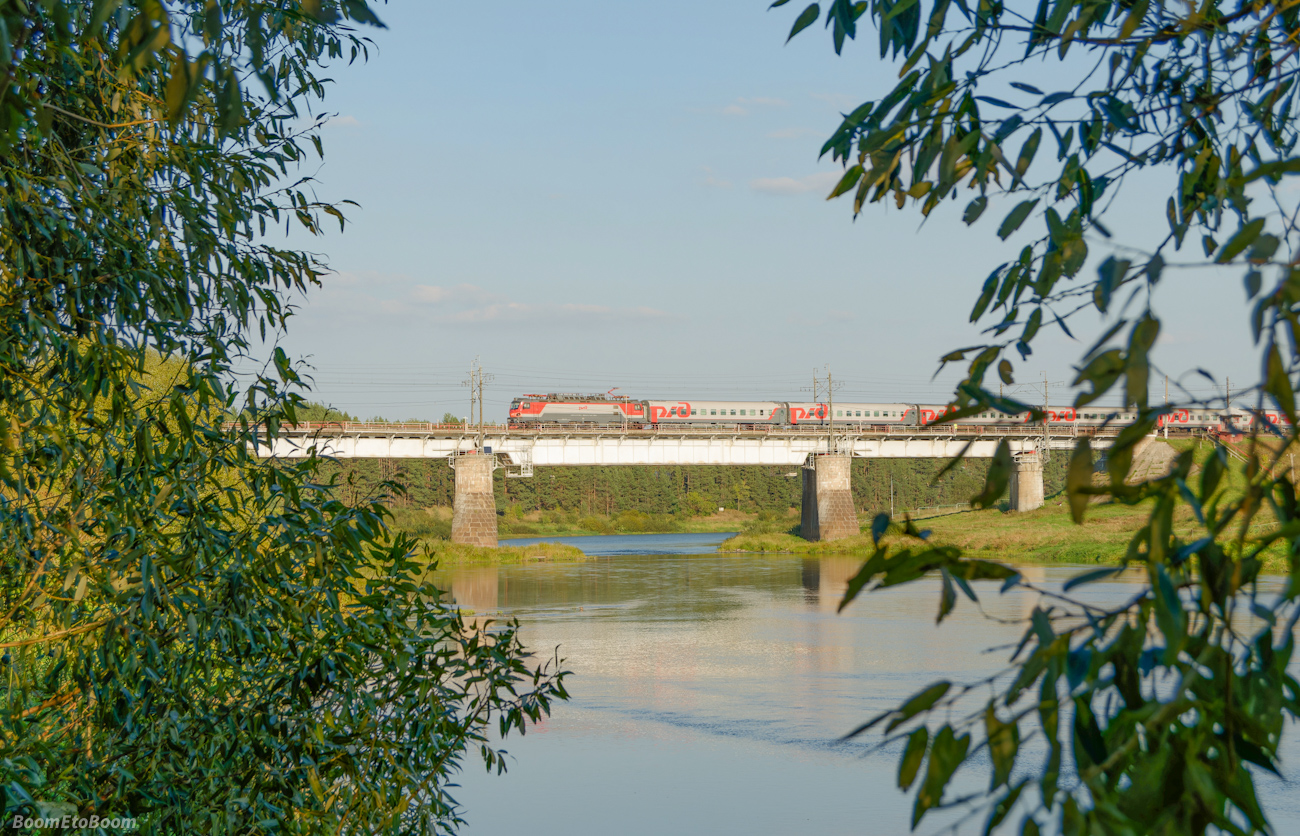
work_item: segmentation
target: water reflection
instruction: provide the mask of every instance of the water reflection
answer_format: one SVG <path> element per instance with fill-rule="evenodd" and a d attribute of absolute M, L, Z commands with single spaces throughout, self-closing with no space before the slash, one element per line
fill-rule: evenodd
<path fill-rule="evenodd" d="M 543 656 L 557 648 L 574 674 L 569 686 L 575 698 L 523 739 L 509 742 L 514 761 L 507 777 L 486 777 L 474 768 L 461 781 L 469 833 L 716 833 L 783 834 L 794 832 L 908 834 L 910 802 L 893 788 L 897 752 L 869 752 L 869 742 L 840 744 L 840 735 L 937 678 L 976 679 L 999 669 L 1008 654 L 984 649 L 1018 640 L 1022 628 L 988 621 L 964 599 L 943 626 L 936 629 L 937 583 L 928 581 L 863 597 L 840 616 L 834 611 L 859 563 L 855 558 L 704 554 L 726 535 L 672 535 L 672 544 L 645 536 L 596 538 L 605 555 L 585 563 L 471 568 L 446 573 L 440 580 L 456 601 L 480 615 L 501 614 L 520 618 L 528 644 Z M 1300 834 L 1300 794 L 1284 783 L 1260 781 L 1278 832 Z M 990 583 L 976 586 L 988 614 L 1013 620 L 1031 612 L 1036 597 L 1018 590 L 1004 596 Z M 1136 591 L 1133 578 L 1120 578 L 1088 588 L 1091 601 L 1115 605 Z M 1078 569 L 1025 567 L 1023 572 L 1041 583 L 1061 583 Z M 972 769 L 963 780 L 972 789 L 988 779 Z M 694 549 L 693 553 L 645 553 L 651 548 Z"/>

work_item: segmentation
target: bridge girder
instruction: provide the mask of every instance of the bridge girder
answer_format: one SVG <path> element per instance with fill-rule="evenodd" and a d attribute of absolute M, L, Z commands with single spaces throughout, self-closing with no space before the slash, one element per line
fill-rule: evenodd
<path fill-rule="evenodd" d="M 660 433 L 578 432 L 510 432 L 485 434 L 483 446 L 520 471 L 516 475 L 529 475 L 535 466 L 705 465 L 754 465 L 799 466 L 811 455 L 836 452 L 860 458 L 952 458 L 962 453 L 971 458 L 992 458 L 1000 441 L 1006 438 L 1014 454 L 1027 454 L 1042 449 L 1042 433 L 984 435 L 921 432 L 839 435 L 832 441 L 824 435 L 807 433 Z M 476 437 L 470 433 L 283 434 L 269 445 L 260 445 L 258 455 L 289 458 L 304 456 L 314 444 L 319 455 L 340 458 L 447 458 L 476 450 Z M 1073 434 L 1053 434 L 1047 441 L 1052 449 L 1072 449 L 1078 437 Z M 1109 446 L 1114 436 L 1087 436 L 1095 450 Z"/>

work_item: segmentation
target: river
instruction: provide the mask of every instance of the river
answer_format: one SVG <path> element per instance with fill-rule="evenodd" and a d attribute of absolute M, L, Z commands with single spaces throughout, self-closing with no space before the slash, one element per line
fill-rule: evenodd
<path fill-rule="evenodd" d="M 1019 639 L 1022 627 L 996 624 L 963 598 L 943 625 L 935 627 L 939 584 L 926 581 L 861 597 L 842 614 L 835 613 L 846 582 L 860 564 L 855 558 L 716 554 L 716 544 L 729 535 L 668 534 L 562 538 L 598 558 L 583 563 L 453 569 L 439 579 L 459 603 L 479 616 L 518 617 L 526 643 L 540 655 L 562 655 L 572 699 L 522 737 L 508 739 L 509 773 L 488 776 L 476 761 L 463 772 L 454 794 L 464 807 L 467 834 L 620 834 L 908 834 L 912 801 L 895 788 L 898 749 L 876 750 L 872 738 L 842 744 L 843 733 L 937 679 L 973 680 L 999 669 L 1009 652 L 984 650 Z M 1257 783 L 1277 833 L 1300 835 L 1300 786 L 1265 775 Z M 977 587 L 986 614 L 1008 619 L 1028 614 L 1037 601 L 1023 590 L 999 595 L 995 585 Z M 1089 586 L 1089 601 L 1117 603 L 1137 588 L 1130 577 Z M 1022 567 L 1027 578 L 1058 584 L 1080 571 L 1078 567 Z M 953 786 L 972 790 L 987 781 L 986 762 L 960 770 Z M 956 818 L 931 815 L 918 832 L 933 832 Z M 1294 774 L 1300 750 L 1292 741 L 1283 753 Z M 963 826 L 961 833 L 980 833 L 982 817 Z M 1031 749 L 1026 767 L 1037 767 L 1041 752 Z"/>

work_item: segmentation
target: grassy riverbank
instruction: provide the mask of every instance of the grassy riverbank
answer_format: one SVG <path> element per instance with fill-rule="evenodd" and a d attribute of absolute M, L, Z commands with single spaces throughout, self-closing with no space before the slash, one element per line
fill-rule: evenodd
<path fill-rule="evenodd" d="M 508 512 L 498 517 L 498 533 L 501 538 L 526 537 L 581 536 L 615 534 L 660 533 L 720 533 L 744 530 L 772 522 L 790 520 L 782 525 L 786 528 L 798 521 L 792 511 L 783 516 L 774 512 L 743 513 L 735 510 L 727 510 L 707 516 L 694 516 L 671 514 L 650 514 L 630 510 L 612 515 L 580 513 L 576 511 L 533 512 L 525 514 Z M 393 509 L 395 527 L 413 536 L 431 541 L 449 539 L 451 530 L 452 508 L 434 507 L 426 509 Z"/>
<path fill-rule="evenodd" d="M 1147 508 L 1116 505 L 1099 505 L 1091 508 L 1084 526 L 1075 526 L 1063 501 L 1053 497 L 1044 507 L 1031 512 L 1014 514 L 995 509 L 952 513 L 918 520 L 917 527 L 931 531 L 931 542 L 960 546 L 970 556 L 975 557 L 1046 563 L 1085 563 L 1118 561 L 1124 555 L 1130 538 L 1145 522 Z M 833 542 L 808 542 L 791 532 L 754 534 L 743 533 L 722 543 L 719 550 L 743 552 L 788 552 L 804 554 L 847 553 L 867 555 L 874 549 L 870 534 Z"/>
<path fill-rule="evenodd" d="M 589 556 L 574 546 L 555 543 L 539 543 L 522 546 L 480 547 L 435 540 L 427 541 L 432 559 L 441 567 L 461 565 L 509 565 L 514 564 L 576 562 L 587 560 Z"/>
<path fill-rule="evenodd" d="M 1150 509 L 1150 501 L 1134 506 L 1102 501 L 1089 507 L 1084 524 L 1074 524 L 1063 493 L 1049 497 L 1045 506 L 1030 512 L 1012 514 L 1000 509 L 958 511 L 917 520 L 917 528 L 930 530 L 931 543 L 961 546 L 966 556 L 1029 563 L 1116 563 L 1123 558 L 1133 535 L 1146 524 Z M 786 552 L 798 554 L 832 554 L 869 555 L 874 547 L 869 534 L 829 543 L 812 543 L 799 538 L 797 528 L 780 532 L 745 532 L 722 543 L 719 551 L 738 552 Z M 1185 505 L 1178 508 L 1174 520 L 1175 531 L 1188 540 L 1199 536 L 1192 510 Z M 1230 499 L 1245 486 L 1236 461 L 1223 482 L 1224 498 Z M 1280 547 L 1265 553 L 1265 573 L 1276 573 L 1289 571 Z M 1266 512 L 1257 519 L 1251 535 L 1263 532 L 1274 521 Z M 1194 447 L 1195 441 L 1170 441 L 1174 454 Z M 1210 452 L 1208 444 L 1195 448 L 1198 466 Z M 1189 482 L 1199 482 L 1195 469 Z M 864 530 L 870 520 L 863 518 Z"/>

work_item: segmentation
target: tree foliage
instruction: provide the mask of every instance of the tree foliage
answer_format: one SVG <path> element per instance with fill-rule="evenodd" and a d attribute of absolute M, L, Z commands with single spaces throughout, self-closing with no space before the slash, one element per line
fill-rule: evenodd
<path fill-rule="evenodd" d="M 288 293 L 318 284 L 321 267 L 311 256 L 269 244 L 265 232 L 284 222 L 316 233 L 326 215 L 344 223 L 340 207 L 319 201 L 295 169 L 320 147 L 323 66 L 365 57 L 369 45 L 356 26 L 381 24 L 365 0 L 0 0 L 0 555 L 0 664 L 5 682 L 0 712 L 0 787 L 4 818 L 64 813 L 135 818 L 150 833 L 436 832 L 452 829 L 457 817 L 447 780 L 475 748 L 491 768 L 502 765 L 487 729 L 520 730 L 564 693 L 554 670 L 531 667 L 512 626 L 490 635 L 469 631 L 421 580 L 425 567 L 405 539 L 388 534 L 379 505 L 346 506 L 319 479 L 319 461 L 273 462 L 252 455 L 256 424 L 273 433 L 303 405 L 298 374 L 282 352 L 240 392 L 230 384 L 255 340 L 286 326 Z M 243 417 L 234 431 L 222 427 L 232 413 Z"/>
<path fill-rule="evenodd" d="M 849 113 L 821 150 L 846 166 L 830 197 L 850 196 L 855 214 L 869 203 L 887 201 L 928 214 L 965 191 L 964 223 L 984 223 L 1000 240 L 1026 241 L 980 285 L 970 319 L 985 324 L 988 343 L 952 352 L 942 362 L 971 361 L 954 399 L 960 415 L 1006 404 L 985 387 L 992 369 L 1007 383 L 1045 325 L 1068 329 L 1073 315 L 1096 309 L 1107 328 L 1078 364 L 1079 408 L 1115 391 L 1140 411 L 1108 454 L 1109 485 L 1094 485 L 1086 442 L 1074 454 L 1068 485 L 1077 522 L 1097 494 L 1151 507 L 1149 522 L 1134 534 L 1125 562 L 1146 574 L 1143 593 L 1115 610 L 1088 606 L 1071 589 L 1117 571 L 1106 568 L 1076 577 L 1062 594 L 1046 589 L 1007 670 L 983 689 L 940 682 L 881 719 L 890 735 L 907 734 L 899 785 L 918 785 L 914 824 L 932 808 L 958 803 L 947 788 L 954 771 L 982 751 L 993 766 L 985 831 L 1018 820 L 1026 833 L 1255 833 L 1269 830 L 1252 782 L 1259 770 L 1275 770 L 1284 720 L 1300 713 L 1300 685 L 1287 673 L 1300 606 L 1300 505 L 1295 484 L 1273 464 L 1295 437 L 1295 377 L 1300 339 L 1300 225 L 1289 177 L 1300 172 L 1296 115 L 1300 5 L 1278 2 L 1172 4 L 1146 0 L 930 0 L 831 0 L 825 14 L 816 2 L 797 15 L 790 37 L 824 18 L 837 52 L 873 24 L 881 57 L 900 64 L 898 84 Z M 1178 458 L 1168 476 L 1126 485 L 1134 447 L 1169 409 L 1149 402 L 1150 352 L 1161 330 L 1155 292 L 1174 269 L 1228 264 L 1242 276 L 1262 373 L 1244 403 L 1259 413 L 1267 406 L 1287 416 L 1283 424 L 1254 423 L 1239 464 L 1221 447 L 1195 475 L 1190 452 Z M 883 548 L 863 566 L 847 597 L 937 572 L 942 579 L 941 620 L 978 577 L 1029 587 L 1012 569 L 965 560 L 955 550 L 931 548 L 920 538 L 906 547 Z M 1166 184 L 1165 229 L 1148 241 L 1115 241 L 1104 217 L 1155 185 Z M 1291 574 L 1279 596 L 1263 596 L 1256 585 L 1261 552 L 1279 543 L 1286 550 Z M 1012 767 L 1034 735 L 1046 744 L 1047 762 L 1032 779 Z M 1175 534 L 1172 522 L 1179 508 L 1189 508 L 1198 523 L 1193 534 Z M 1223 477 L 1229 467 L 1242 470 L 1245 491 L 1228 492 Z M 988 496 L 1004 493 L 1007 473 L 990 473 Z M 991 691 L 991 696 L 967 712 L 959 707 Z"/>

